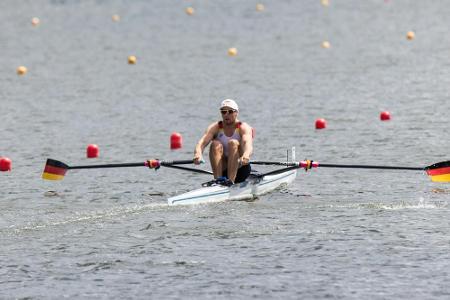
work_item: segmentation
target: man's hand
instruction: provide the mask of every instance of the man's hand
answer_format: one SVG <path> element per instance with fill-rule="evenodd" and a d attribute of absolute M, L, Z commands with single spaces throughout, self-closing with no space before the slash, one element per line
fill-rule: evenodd
<path fill-rule="evenodd" d="M 250 158 L 246 156 L 242 156 L 239 160 L 240 160 L 240 164 L 243 165 L 248 165 L 250 161 Z"/>
<path fill-rule="evenodd" d="M 201 164 L 204 161 L 202 155 L 195 154 L 193 160 L 194 164 L 197 165 Z"/>

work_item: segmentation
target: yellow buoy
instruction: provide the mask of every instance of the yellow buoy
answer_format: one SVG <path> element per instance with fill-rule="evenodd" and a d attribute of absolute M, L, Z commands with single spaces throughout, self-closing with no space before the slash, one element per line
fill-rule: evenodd
<path fill-rule="evenodd" d="M 116 22 L 120 21 L 120 16 L 116 14 L 112 15 L 112 19 L 115 23 Z"/>
<path fill-rule="evenodd" d="M 236 48 L 232 47 L 234 48 L 229 48 L 228 51 L 228 55 L 231 56 L 236 56 L 238 52 Z"/>
<path fill-rule="evenodd" d="M 19 66 L 16 71 L 18 75 L 25 75 L 27 72 L 27 68 L 24 66 Z"/>
<path fill-rule="evenodd" d="M 33 17 L 31 21 L 32 25 L 34 26 L 38 26 L 40 22 L 40 19 L 36 17 Z"/>
<path fill-rule="evenodd" d="M 191 15 L 193 15 L 195 12 L 194 8 L 190 7 L 187 7 L 185 10 L 186 14 Z"/>
<path fill-rule="evenodd" d="M 321 4 L 324 6 L 329 6 L 329 0 L 321 0 Z"/>
<path fill-rule="evenodd" d="M 327 41 L 323 41 L 321 45 L 323 49 L 324 48 L 327 49 L 331 47 L 331 44 Z"/>
<path fill-rule="evenodd" d="M 413 40 L 415 37 L 415 33 L 412 31 L 408 31 L 406 36 L 408 40 Z"/>
<path fill-rule="evenodd" d="M 264 11 L 265 7 L 263 4 L 259 3 L 256 5 L 256 11 L 260 11 L 258 12 Z"/>
<path fill-rule="evenodd" d="M 128 57 L 128 63 L 131 64 L 136 64 L 137 58 L 134 56 L 132 55 Z"/>

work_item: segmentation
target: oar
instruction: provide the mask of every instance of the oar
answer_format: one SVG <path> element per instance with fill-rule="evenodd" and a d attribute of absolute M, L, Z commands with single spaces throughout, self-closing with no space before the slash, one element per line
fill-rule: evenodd
<path fill-rule="evenodd" d="M 381 169 L 414 170 L 424 170 L 424 167 L 404 167 L 390 166 L 368 165 L 356 165 L 334 164 L 327 164 L 319 163 L 314 161 L 310 161 L 312 162 L 311 168 L 323 167 L 340 168 L 352 168 L 375 169 Z M 306 167 L 307 161 L 295 162 L 282 162 L 260 161 L 251 161 L 250 164 L 265 165 L 272 165 L 293 166 L 297 166 L 301 168 Z"/>
<path fill-rule="evenodd" d="M 402 170 L 425 171 L 430 178 L 434 182 L 450 182 L 450 161 L 445 161 L 433 164 L 429 166 L 423 167 L 410 167 L 396 166 L 374 165 L 364 165 L 342 164 L 319 164 L 318 162 L 306 160 L 307 161 L 295 162 L 282 162 L 260 161 L 251 161 L 250 164 L 261 165 L 282 165 L 290 168 L 281 169 L 266 173 L 263 175 L 268 175 L 277 174 L 287 170 L 291 168 L 295 169 L 295 167 L 300 168 L 305 168 L 305 170 L 318 167 L 341 168 L 373 169 L 396 170 Z"/>
<path fill-rule="evenodd" d="M 193 164 L 193 160 L 166 160 L 168 161 L 152 159 L 144 162 L 132 163 L 120 163 L 112 164 L 90 165 L 86 165 L 70 166 L 60 161 L 48 158 L 42 176 L 43 179 L 50 180 L 59 180 L 63 179 L 67 171 L 73 169 L 82 169 L 105 168 L 135 167 L 147 167 L 157 169 L 161 166 L 171 167 L 175 167 L 177 165 L 189 164 Z M 194 172 L 210 174 L 209 172 L 203 170 L 179 167 L 181 169 L 192 171 Z"/>
<path fill-rule="evenodd" d="M 166 167 L 177 169 L 189 171 L 196 173 L 198 173 L 212 175 L 214 174 L 210 171 L 199 169 L 184 167 L 176 165 L 168 165 L 164 164 L 165 168 Z"/>
<path fill-rule="evenodd" d="M 272 175 L 274 175 L 286 172 L 292 170 L 300 168 L 299 165 L 292 165 L 284 168 L 278 169 L 264 173 L 255 175 L 260 178 L 261 178 L 265 176 Z"/>

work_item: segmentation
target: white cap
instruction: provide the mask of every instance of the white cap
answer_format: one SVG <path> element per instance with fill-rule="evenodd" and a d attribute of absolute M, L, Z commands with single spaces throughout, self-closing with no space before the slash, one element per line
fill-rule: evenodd
<path fill-rule="evenodd" d="M 226 99 L 222 101 L 220 108 L 221 110 L 224 107 L 229 107 L 237 111 L 239 110 L 237 103 L 234 100 L 230 99 Z"/>

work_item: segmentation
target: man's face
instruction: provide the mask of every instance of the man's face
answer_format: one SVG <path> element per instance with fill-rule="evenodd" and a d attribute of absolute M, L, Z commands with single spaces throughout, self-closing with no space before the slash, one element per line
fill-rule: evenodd
<path fill-rule="evenodd" d="M 222 117 L 224 123 L 228 125 L 233 124 L 235 121 L 237 117 L 238 112 L 235 110 L 229 107 L 222 107 L 220 110 Z"/>

